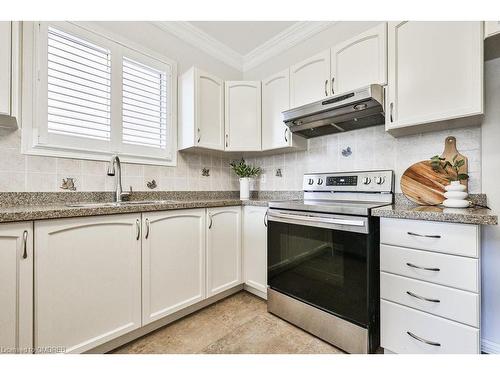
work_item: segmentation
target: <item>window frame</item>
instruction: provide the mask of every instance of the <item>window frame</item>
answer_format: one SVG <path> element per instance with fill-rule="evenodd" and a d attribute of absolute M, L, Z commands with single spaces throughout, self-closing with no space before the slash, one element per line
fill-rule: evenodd
<path fill-rule="evenodd" d="M 23 66 L 24 74 L 23 95 L 22 150 L 24 154 L 107 161 L 111 155 L 118 154 L 123 162 L 170 166 L 176 166 L 177 146 L 177 62 L 136 44 L 117 35 L 112 34 L 89 22 L 62 22 L 23 22 Z M 74 35 L 111 50 L 111 137 L 110 142 L 48 133 L 47 100 L 47 31 L 49 26 Z M 122 70 L 123 56 L 166 72 L 167 86 L 167 149 L 161 149 L 144 146 L 126 144 L 122 142 Z"/>

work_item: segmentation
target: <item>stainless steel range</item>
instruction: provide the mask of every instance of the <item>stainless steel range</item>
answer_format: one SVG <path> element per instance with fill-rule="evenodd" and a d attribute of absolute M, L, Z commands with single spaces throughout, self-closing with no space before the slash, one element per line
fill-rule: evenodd
<path fill-rule="evenodd" d="M 373 353 L 378 349 L 380 340 L 379 317 L 379 219 L 370 215 L 373 208 L 393 203 L 394 174 L 389 170 L 359 172 L 307 174 L 303 178 L 304 200 L 297 200 L 269 202 L 268 215 L 268 311 L 288 321 L 350 353 Z"/>

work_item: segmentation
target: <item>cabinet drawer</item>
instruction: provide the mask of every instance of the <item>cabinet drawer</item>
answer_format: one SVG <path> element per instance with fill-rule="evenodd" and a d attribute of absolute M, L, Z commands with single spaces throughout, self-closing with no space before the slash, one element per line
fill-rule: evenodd
<path fill-rule="evenodd" d="M 475 293 L 467 292 L 455 289 L 382 272 L 380 278 L 380 298 L 421 310 L 426 312 L 479 328 L 479 295 Z"/>
<path fill-rule="evenodd" d="M 384 218 L 382 218 L 380 228 L 380 242 L 386 244 L 413 248 L 466 256 L 471 257 L 478 257 L 479 249 L 479 231 L 478 226 L 473 225 L 412 220 Z"/>
<path fill-rule="evenodd" d="M 477 259 L 448 255 L 393 246 L 383 244 L 380 247 L 380 270 L 391 273 L 443 285 L 457 288 L 473 292 L 479 292 L 479 264 Z"/>
<path fill-rule="evenodd" d="M 407 354 L 476 354 L 480 352 L 479 337 L 479 329 L 470 327 L 459 323 L 454 322 L 390 302 L 383 300 L 381 302 L 381 346 L 385 349 L 398 353 Z M 421 341 L 425 339 L 428 343 Z"/>

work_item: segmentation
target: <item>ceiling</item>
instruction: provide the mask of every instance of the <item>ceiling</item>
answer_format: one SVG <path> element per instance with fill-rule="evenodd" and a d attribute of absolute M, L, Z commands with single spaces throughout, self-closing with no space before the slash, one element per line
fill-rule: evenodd
<path fill-rule="evenodd" d="M 192 21 L 191 24 L 200 29 L 212 37 L 216 39 L 241 55 L 245 55 L 286 29 L 297 23 L 294 21 L 196 21 Z"/>
<path fill-rule="evenodd" d="M 333 25 L 336 21 L 155 21 L 154 24 L 161 29 L 174 35 L 186 42 L 227 64 L 243 72 L 256 66 Z"/>

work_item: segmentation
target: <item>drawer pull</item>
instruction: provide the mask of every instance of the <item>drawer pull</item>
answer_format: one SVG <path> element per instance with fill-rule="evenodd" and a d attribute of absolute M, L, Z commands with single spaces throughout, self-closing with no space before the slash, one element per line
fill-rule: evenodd
<path fill-rule="evenodd" d="M 416 340 L 432 346 L 435 346 L 440 347 L 441 345 L 440 343 L 431 341 L 421 338 L 409 331 L 407 331 L 407 334 L 411 337 Z"/>
<path fill-rule="evenodd" d="M 428 271 L 432 271 L 436 272 L 440 271 L 440 268 L 430 268 L 418 266 L 411 263 L 406 263 L 407 266 L 414 268 Z"/>
<path fill-rule="evenodd" d="M 412 232 L 407 232 L 408 235 L 420 237 L 431 238 L 437 238 L 437 239 L 441 238 L 441 235 L 424 235 Z"/>
<path fill-rule="evenodd" d="M 406 292 L 406 293 L 411 296 L 418 299 L 430 302 L 439 303 L 440 303 L 440 300 L 436 299 L 432 299 L 420 296 L 413 293 L 409 291 Z"/>

